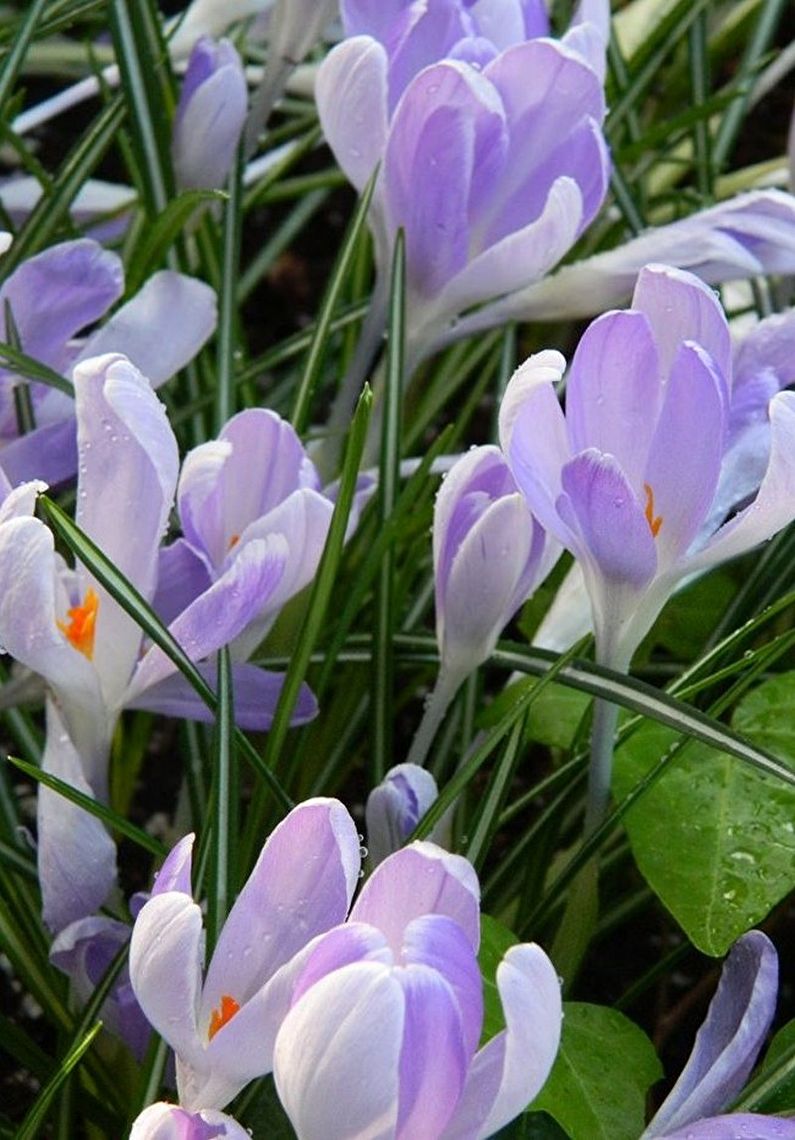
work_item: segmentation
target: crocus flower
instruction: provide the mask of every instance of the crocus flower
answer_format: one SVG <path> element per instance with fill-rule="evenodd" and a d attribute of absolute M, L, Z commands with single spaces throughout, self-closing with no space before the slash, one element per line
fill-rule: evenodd
<path fill-rule="evenodd" d="M 79 1006 L 86 1005 L 116 956 L 129 941 L 131 933 L 131 925 L 103 915 L 93 915 L 71 924 L 56 937 L 50 949 L 50 961 L 70 979 L 73 995 Z M 143 1060 L 151 1033 L 151 1027 L 140 1008 L 131 987 L 128 967 L 125 963 L 99 1013 L 104 1028 L 125 1042 L 139 1061 Z"/>
<path fill-rule="evenodd" d="M 212 713 L 175 682 L 175 666 L 158 647 L 145 645 L 141 629 L 80 563 L 70 571 L 56 553 L 51 530 L 30 515 L 36 490 L 24 500 L 28 511 L 0 521 L 0 640 L 10 655 L 44 679 L 58 723 L 49 715 L 45 768 L 102 800 L 107 795 L 107 765 L 111 738 L 119 712 L 126 707 L 138 707 L 210 720 Z M 178 472 L 177 444 L 162 407 L 147 381 L 126 358 L 112 355 L 81 362 L 74 370 L 80 465 L 77 496 L 77 523 L 149 602 L 157 584 L 160 542 L 169 518 Z M 195 662 L 202 662 L 241 633 L 262 611 L 286 564 L 287 542 L 280 534 L 251 541 L 231 566 L 168 621 L 171 633 Z M 80 812 L 95 841 L 83 852 L 54 792 L 39 799 L 39 856 L 45 920 L 55 930 L 97 910 L 114 879 L 113 844 L 100 842 L 101 824 Z M 243 726 L 268 727 L 282 678 L 243 663 L 234 667 L 236 717 Z M 296 720 L 311 718 L 316 706 L 305 688 L 296 708 Z"/>
<path fill-rule="evenodd" d="M 271 834 L 247 882 L 229 914 L 202 981 L 204 955 L 202 911 L 190 896 L 190 854 L 192 835 L 181 841 L 170 855 L 148 901 L 136 919 L 130 949 L 130 977 L 137 999 L 152 1025 L 176 1051 L 179 1101 L 185 1109 L 223 1108 L 247 1082 L 270 1071 L 274 1038 L 288 1007 L 294 977 L 310 940 L 344 920 L 358 879 L 360 856 L 357 829 L 344 807 L 336 800 L 316 799 L 297 806 Z"/>
<path fill-rule="evenodd" d="M 719 985 L 696 1039 L 690 1058 L 675 1085 L 643 1134 L 641 1140 L 791 1140 L 795 1135 L 795 1120 L 750 1113 L 715 1115 L 734 1101 L 743 1088 L 766 1037 L 775 1012 L 778 972 L 777 954 L 770 940 L 761 931 L 751 931 L 736 942 L 724 964 Z"/>
<path fill-rule="evenodd" d="M 217 1140 L 224 1137 L 228 1140 L 251 1140 L 250 1133 L 240 1126 L 232 1117 L 212 1109 L 191 1113 L 176 1105 L 159 1102 L 146 1108 L 134 1121 L 130 1133 L 130 1140 Z"/>
<path fill-rule="evenodd" d="M 183 189 L 214 189 L 223 187 L 232 165 L 246 115 L 248 94 L 242 62 L 233 44 L 226 39 L 216 42 L 208 37 L 202 37 L 193 48 L 182 85 L 173 128 L 172 153 L 177 184 Z"/>
<path fill-rule="evenodd" d="M 462 857 L 451 855 L 428 843 L 413 844 L 382 862 L 365 885 L 347 923 L 316 940 L 294 982 L 291 1007 L 279 1030 L 274 1051 L 274 1075 L 279 1095 L 300 1140 L 395 1140 L 421 1136 L 471 1139 L 490 1136 L 522 1111 L 543 1086 L 557 1052 L 562 1016 L 559 980 L 550 961 L 537 945 L 516 945 L 507 952 L 496 974 L 507 1027 L 478 1051 L 483 1015 L 482 982 L 476 957 L 479 935 L 478 883 L 473 869 Z"/>
<path fill-rule="evenodd" d="M 9 311 L 22 351 L 70 379 L 79 361 L 113 350 L 127 355 L 157 387 L 185 365 L 211 335 L 216 323 L 215 292 L 199 280 L 169 271 L 159 272 L 129 301 L 83 341 L 75 340 L 80 331 L 102 318 L 123 292 L 124 280 L 121 260 L 89 238 L 57 244 L 19 265 L 0 288 L 0 319 L 3 323 L 3 340 L 10 341 L 10 330 L 4 326 Z M 40 477 L 53 484 L 76 474 L 74 401 L 63 392 L 40 383 L 28 383 L 37 427 L 25 435 L 19 434 L 13 390 L 20 379 L 7 369 L 0 372 L 0 461 L 12 484 Z"/>
<path fill-rule="evenodd" d="M 177 490 L 177 504 L 184 537 L 162 551 L 159 589 L 154 605 L 167 621 L 196 595 L 230 571 L 245 554 L 251 543 L 260 543 L 276 533 L 284 537 L 285 555 L 281 578 L 261 612 L 231 647 L 236 660 L 245 660 L 265 636 L 282 606 L 313 579 L 325 544 L 334 504 L 333 499 L 321 489 L 318 473 L 291 425 L 267 409 L 250 409 L 233 416 L 216 439 L 197 446 L 184 459 Z"/>
<path fill-rule="evenodd" d="M 748 550 L 786 525 L 795 513 L 795 395 L 779 392 L 770 403 L 770 457 L 753 502 L 729 520 L 716 519 L 709 534 L 703 529 L 719 487 L 726 445 L 732 376 L 728 324 L 713 293 L 687 272 L 652 265 L 640 273 L 631 310 L 611 312 L 593 322 L 581 340 L 569 370 L 565 418 L 553 385 L 564 374 L 565 362 L 558 353 L 545 352 L 529 359 L 511 379 L 501 409 L 501 441 L 516 480 L 541 523 L 575 554 L 581 566 L 591 602 L 598 657 L 605 664 L 623 670 L 677 583 L 684 577 Z"/>
<path fill-rule="evenodd" d="M 340 7 L 346 37 L 370 36 L 384 46 L 389 60 L 389 105 L 392 112 L 409 82 L 422 68 L 445 59 L 465 60 L 482 67 L 503 50 L 532 39 L 551 36 L 549 16 L 543 0 L 394 0 L 386 3 L 375 0 L 342 0 Z M 586 55 L 587 61 L 603 77 L 605 47 L 609 36 L 610 8 L 604 0 L 590 0 L 580 5 L 562 42 Z"/>
<path fill-rule="evenodd" d="M 445 476 L 436 499 L 433 528 L 433 550 L 436 608 L 436 630 L 440 653 L 440 674 L 408 757 L 411 763 L 421 764 L 449 704 L 465 678 L 491 655 L 503 628 L 546 575 L 560 553 L 559 544 L 547 540 L 544 530 L 534 519 L 499 448 L 483 445 L 464 454 Z"/>
<path fill-rule="evenodd" d="M 384 295 L 394 239 L 399 227 L 405 231 L 407 280 L 407 337 L 411 364 L 434 349 L 465 309 L 518 289 L 548 273 L 594 217 L 606 194 L 609 164 L 601 129 L 605 108 L 600 79 L 577 52 L 551 40 L 539 39 L 513 45 L 480 68 L 462 60 L 445 60 L 422 70 L 408 83 L 390 116 L 388 55 L 381 43 L 367 36 L 357 36 L 334 48 L 319 71 L 315 95 L 325 135 L 340 165 L 356 188 L 362 190 L 379 162 L 381 166 L 370 215 L 380 282 L 378 288 Z"/>
<path fill-rule="evenodd" d="M 413 763 L 404 763 L 395 766 L 388 771 L 381 783 L 370 792 L 366 803 L 365 816 L 368 851 L 372 867 L 377 866 L 389 855 L 397 851 L 406 841 L 438 796 L 438 791 L 435 779 L 427 770 Z M 436 842 L 446 846 L 437 826 L 431 837 Z"/>

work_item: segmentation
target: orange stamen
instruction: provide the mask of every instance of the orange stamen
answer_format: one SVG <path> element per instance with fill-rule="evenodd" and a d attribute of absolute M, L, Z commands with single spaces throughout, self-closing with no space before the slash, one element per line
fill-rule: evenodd
<path fill-rule="evenodd" d="M 234 534 L 229 541 L 228 546 L 228 550 L 230 550 L 239 542 L 240 536 L 239 534 Z"/>
<path fill-rule="evenodd" d="M 239 1003 L 229 995 L 225 994 L 221 998 L 220 1008 L 212 1010 L 208 1034 L 209 1040 L 212 1040 L 216 1033 L 233 1018 L 240 1008 Z"/>
<path fill-rule="evenodd" d="M 644 487 L 646 498 L 645 516 L 652 534 L 655 539 L 659 532 L 663 522 L 662 516 L 655 516 L 654 509 L 654 496 L 652 487 L 646 483 Z"/>
<path fill-rule="evenodd" d="M 91 661 L 93 657 L 96 621 L 99 602 L 99 598 L 93 588 L 88 588 L 83 603 L 70 608 L 67 612 L 68 621 L 57 621 L 58 627 L 72 645 Z"/>

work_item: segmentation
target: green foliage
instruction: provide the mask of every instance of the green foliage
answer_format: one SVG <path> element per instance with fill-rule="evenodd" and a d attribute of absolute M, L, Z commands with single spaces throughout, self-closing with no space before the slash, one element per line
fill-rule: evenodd
<path fill-rule="evenodd" d="M 571 1140 L 636 1140 L 644 1128 L 645 1102 L 647 1090 L 662 1074 L 662 1069 L 653 1047 L 643 1032 L 616 1010 L 584 1003 L 564 1003 L 564 1018 L 560 1051 L 546 1084 L 532 1106 L 533 1111 L 543 1110 L 558 1122 Z"/>

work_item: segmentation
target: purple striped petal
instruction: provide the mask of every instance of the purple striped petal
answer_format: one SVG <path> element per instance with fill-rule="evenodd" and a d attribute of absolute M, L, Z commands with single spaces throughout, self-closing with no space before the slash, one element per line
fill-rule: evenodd
<path fill-rule="evenodd" d="M 396 955 L 400 953 L 406 927 L 414 919 L 430 914 L 446 915 L 458 923 L 464 931 L 473 947 L 477 950 L 480 935 L 479 886 L 476 873 L 467 860 L 460 856 L 451 854 L 429 842 L 416 842 L 391 856 L 378 866 L 365 884 L 351 911 L 351 921 L 362 922 L 378 927 L 386 936 Z"/>
<path fill-rule="evenodd" d="M 156 873 L 151 893 L 152 897 L 171 891 L 180 892 L 192 898 L 191 878 L 192 870 L 192 851 L 195 838 L 194 834 L 190 833 L 178 841 L 167 856 L 159 872 Z"/>
<path fill-rule="evenodd" d="M 506 1029 L 491 1041 L 478 1053 L 469 1069 L 466 1086 L 455 1116 L 443 1134 L 443 1140 L 480 1140 L 495 1133 L 520 1113 L 540 1091 L 546 1081 L 558 1050 L 563 1015 L 559 980 L 551 961 L 535 943 L 510 947 L 498 968 L 497 981 L 506 1021 Z"/>
<path fill-rule="evenodd" d="M 178 448 L 162 404 L 155 396 L 147 379 L 123 356 L 109 355 L 81 362 L 74 370 L 79 460 L 79 472 L 76 522 L 148 601 L 153 596 L 156 583 L 159 545 L 168 521 L 178 474 Z M 141 630 L 99 583 L 85 576 L 99 598 L 93 658 L 108 705 L 116 704 L 127 685 L 140 649 Z"/>
<path fill-rule="evenodd" d="M 50 485 L 56 485 L 71 478 L 76 474 L 78 466 L 77 454 L 76 423 L 72 414 L 66 419 L 39 427 L 24 435 L 4 442 L 0 455 L 0 461 L 9 480 L 14 484 L 35 479 L 42 479 Z"/>
<path fill-rule="evenodd" d="M 201 985 L 204 939 L 201 910 L 189 896 L 179 891 L 170 891 L 153 896 L 140 910 L 132 931 L 129 964 L 131 983 L 138 1001 L 151 1024 L 172 1047 L 182 1060 L 194 1065 L 203 1065 L 204 1049 L 199 1034 L 197 1018 Z"/>
<path fill-rule="evenodd" d="M 247 111 L 248 96 L 246 80 L 241 59 L 231 42 L 223 40 L 216 44 L 208 38 L 202 38 L 195 45 L 190 57 L 176 113 L 172 141 L 172 154 L 177 182 L 181 189 L 214 189 L 222 187 L 231 168 Z"/>
<path fill-rule="evenodd" d="M 37 859 L 44 922 L 55 934 L 71 923 L 96 913 L 105 901 L 116 880 L 116 847 L 101 821 L 56 792 L 42 785 L 38 792 L 37 828 L 38 832 Z M 84 775 L 81 760 L 52 701 L 47 701 L 47 735 L 42 761 L 43 770 L 93 798 L 93 792 Z"/>
<path fill-rule="evenodd" d="M 162 621 L 168 625 L 201 594 L 211 587 L 211 579 L 206 560 L 183 538 L 179 538 L 168 546 L 160 549 L 158 562 L 157 587 L 152 603 L 153 607 Z"/>
<path fill-rule="evenodd" d="M 232 670 L 235 724 L 248 731 L 266 731 L 270 729 L 284 680 L 284 674 L 269 672 L 250 663 L 233 663 Z M 172 674 L 153 686 L 147 688 L 136 698 L 126 703 L 126 707 L 144 709 L 179 719 L 188 719 L 210 724 L 215 722 L 216 715 L 182 674 Z M 314 719 L 318 711 L 317 701 L 308 685 L 302 683 L 290 720 L 291 725 L 302 725 Z M 213 689 L 217 680 L 217 667 L 213 664 L 198 665 L 199 672 Z"/>
<path fill-rule="evenodd" d="M 215 291 L 198 279 L 168 270 L 153 273 L 136 294 L 87 339 L 77 360 L 112 352 L 126 355 L 155 388 L 169 379 L 191 360 L 211 336 L 217 324 L 217 305 Z"/>
<path fill-rule="evenodd" d="M 387 55 L 381 44 L 367 36 L 357 36 L 346 40 L 331 51 L 318 70 L 315 91 L 318 112 L 325 137 L 345 175 L 358 191 L 362 191 L 384 153 L 386 147 L 388 128 L 387 89 Z"/>
<path fill-rule="evenodd" d="M 206 1109 L 193 1113 L 175 1105 L 159 1102 L 144 1109 L 132 1124 L 129 1140 L 217 1140 L 222 1137 L 226 1140 L 250 1140 L 250 1133 L 238 1124 L 232 1117 L 212 1109 Z"/>
<path fill-rule="evenodd" d="M 350 1140 L 351 1136 L 392 1137 L 397 1120 L 399 1087 L 399 1069 L 405 1013 L 405 995 L 394 970 L 374 962 L 359 962 L 333 972 L 315 984 L 288 1013 L 277 1036 L 274 1054 L 274 1074 L 278 1096 L 301 1140 Z"/>
<path fill-rule="evenodd" d="M 566 422 L 572 451 L 576 453 L 591 447 L 620 459 L 622 468 L 631 484 L 641 486 L 650 444 L 654 434 L 660 406 L 660 362 L 655 341 L 647 318 L 640 312 L 619 311 L 608 313 L 592 322 L 581 337 L 567 376 L 566 399 Z"/>
<path fill-rule="evenodd" d="M 201 1021 L 208 1021 L 212 1010 L 219 1006 L 223 994 L 230 994 L 241 1007 L 283 964 L 314 937 L 344 921 L 357 882 L 360 860 L 358 833 L 348 811 L 335 799 L 312 799 L 296 807 L 268 838 L 256 866 L 230 912 L 220 936 L 208 971 L 203 995 Z"/>
<path fill-rule="evenodd" d="M 404 763 L 391 768 L 382 781 L 368 796 L 365 813 L 368 849 L 371 866 L 376 867 L 388 856 L 400 848 L 438 796 L 437 785 L 432 775 L 425 769 L 413 764 Z"/>
<path fill-rule="evenodd" d="M 562 519 L 578 539 L 576 554 L 582 559 L 591 561 L 603 579 L 640 590 L 649 583 L 656 571 L 657 557 L 652 531 L 643 509 L 621 468 L 614 458 L 591 448 L 577 456 L 564 466 L 561 474 L 562 492 L 557 505 Z"/>
<path fill-rule="evenodd" d="M 667 1133 L 659 1140 L 795 1140 L 795 1120 L 749 1113 L 738 1113 L 729 1115 L 716 1116 L 694 1122 L 673 1133 Z"/>
<path fill-rule="evenodd" d="M 432 969 L 445 979 L 456 998 L 460 1017 L 459 1031 L 463 1044 L 467 1067 L 476 1053 L 483 1023 L 483 984 L 479 966 L 471 943 L 458 923 L 443 915 L 432 914 L 413 920 L 406 928 L 401 958 L 404 963 L 420 964 Z"/>
<path fill-rule="evenodd" d="M 691 1124 L 722 1109 L 734 1099 L 743 1087 L 765 1039 L 775 1012 L 778 978 L 778 962 L 776 952 L 770 940 L 760 931 L 751 931 L 736 942 L 724 964 L 720 981 L 704 1022 L 698 1032 L 692 1053 L 676 1084 L 656 1114 L 645 1136 L 658 1137 Z"/>
<path fill-rule="evenodd" d="M 230 642 L 261 612 L 279 580 L 286 556 L 286 545 L 281 536 L 272 536 L 267 540 L 250 543 L 224 574 L 173 621 L 168 630 L 194 662 L 200 661 Z M 174 673 L 177 666 L 156 646 L 152 646 L 142 659 L 123 698 L 124 704 L 140 700 L 147 689 Z"/>

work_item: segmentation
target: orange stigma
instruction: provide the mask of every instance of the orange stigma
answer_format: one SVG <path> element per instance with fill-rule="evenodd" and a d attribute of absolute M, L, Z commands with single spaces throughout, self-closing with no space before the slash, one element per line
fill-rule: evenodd
<path fill-rule="evenodd" d="M 208 1033 L 209 1040 L 212 1040 L 216 1033 L 233 1018 L 240 1008 L 239 1003 L 228 994 L 224 994 L 221 998 L 220 1008 L 212 1011 Z"/>
<path fill-rule="evenodd" d="M 89 588 L 86 593 L 84 603 L 70 608 L 67 612 L 68 621 L 57 621 L 58 627 L 72 645 L 76 649 L 91 661 L 93 657 L 96 620 L 99 602 L 99 598 L 93 588 Z"/>
<path fill-rule="evenodd" d="M 656 538 L 659 532 L 663 522 L 662 516 L 655 516 L 654 509 L 654 496 L 652 487 L 648 483 L 644 483 L 644 487 L 646 498 L 645 516 L 653 537 Z"/>
<path fill-rule="evenodd" d="M 228 550 L 230 550 L 239 542 L 240 536 L 239 534 L 234 534 L 230 539 L 228 545 Z"/>

